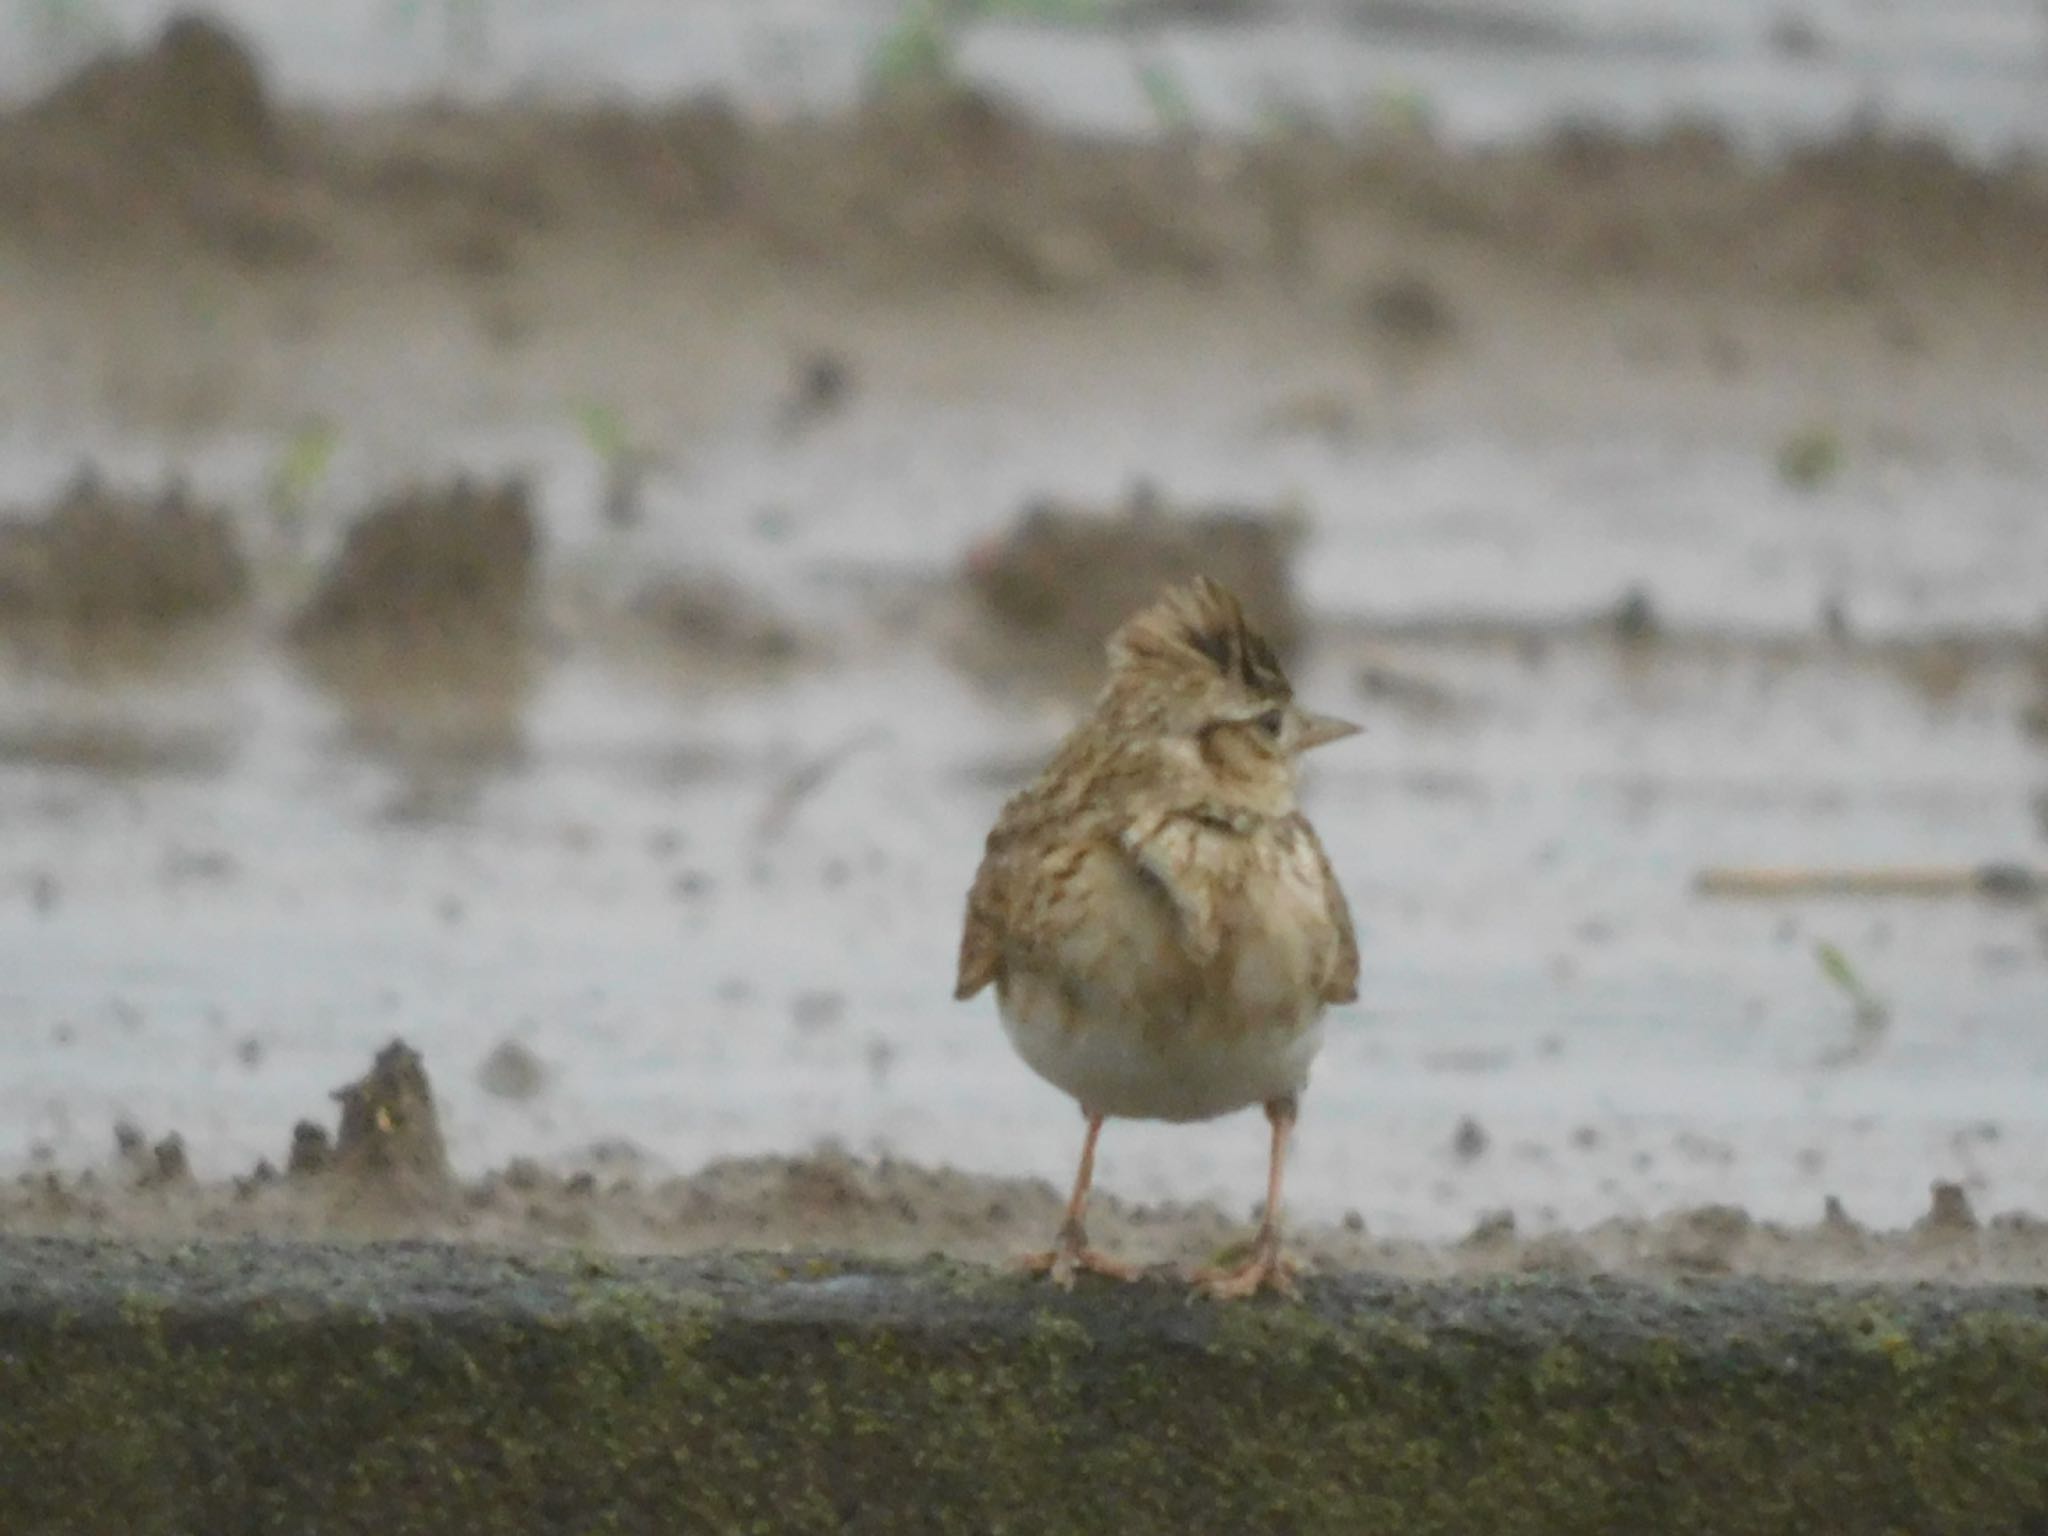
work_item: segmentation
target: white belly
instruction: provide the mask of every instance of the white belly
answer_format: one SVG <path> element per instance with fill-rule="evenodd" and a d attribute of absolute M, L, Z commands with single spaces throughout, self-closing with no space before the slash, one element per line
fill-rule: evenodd
<path fill-rule="evenodd" d="M 1114 999 L 1077 997 L 1049 981 L 1017 976 L 1004 985 L 1000 1010 L 1005 1029 L 1018 1054 L 1041 1076 L 1074 1097 L 1085 1111 L 1119 1117 L 1188 1121 L 1208 1119 L 1303 1090 L 1322 1039 L 1321 1006 L 1316 1004 L 1288 1026 L 1266 1023 L 1239 1030 L 1188 1027 L 1147 1030 L 1131 1019 L 1114 1015 Z"/>

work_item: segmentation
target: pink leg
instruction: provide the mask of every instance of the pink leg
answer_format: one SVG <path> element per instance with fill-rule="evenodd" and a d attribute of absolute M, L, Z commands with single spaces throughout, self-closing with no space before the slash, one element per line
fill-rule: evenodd
<path fill-rule="evenodd" d="M 1234 1268 L 1207 1267 L 1193 1277 L 1198 1288 L 1215 1299 L 1243 1299 L 1266 1289 L 1290 1295 L 1294 1292 L 1294 1267 L 1281 1253 L 1280 1214 L 1285 1159 L 1299 1104 L 1293 1095 L 1267 1102 L 1265 1107 L 1271 1128 L 1268 1192 L 1263 1217 L 1246 1262 Z"/>
<path fill-rule="evenodd" d="M 1019 1262 L 1030 1272 L 1048 1275 L 1062 1289 L 1072 1289 L 1077 1273 L 1084 1270 L 1127 1282 L 1139 1278 L 1139 1269 L 1104 1256 L 1087 1245 L 1084 1221 L 1088 1195 L 1092 1183 L 1095 1149 L 1105 1116 L 1086 1111 L 1088 1124 L 1075 1183 L 1058 1237 L 1058 1245 L 1051 1251 L 1027 1256 Z"/>

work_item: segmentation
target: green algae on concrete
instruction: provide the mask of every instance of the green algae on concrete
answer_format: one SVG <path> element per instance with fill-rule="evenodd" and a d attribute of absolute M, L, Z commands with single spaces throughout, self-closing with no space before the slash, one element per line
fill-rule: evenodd
<path fill-rule="evenodd" d="M 685 1260 L 502 1254 L 424 1244 L 351 1247 L 243 1242 L 156 1252 L 76 1240 L 0 1238 L 0 1533 L 370 1532 L 398 1536 L 469 1532 L 1329 1532 L 1472 1533 L 2031 1532 L 2048 1530 L 2048 1293 L 2020 1288 L 1814 1288 L 1735 1280 L 1664 1286 L 1580 1278 L 1421 1285 L 1359 1276 L 1310 1282 L 1304 1302 L 1217 1307 L 1165 1282 L 1057 1294 L 1027 1280 L 941 1263 L 889 1268 L 814 1256 Z"/>

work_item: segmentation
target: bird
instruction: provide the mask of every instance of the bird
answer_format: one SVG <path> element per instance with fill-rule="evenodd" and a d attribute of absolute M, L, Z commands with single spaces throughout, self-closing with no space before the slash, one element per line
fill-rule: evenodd
<path fill-rule="evenodd" d="M 1280 1209 L 1286 1155 L 1329 1006 L 1356 1000 L 1360 958 L 1350 910 L 1328 855 L 1297 801 L 1297 770 L 1303 753 L 1354 735 L 1361 727 L 1302 707 L 1273 651 L 1231 591 L 1205 574 L 1166 589 L 1109 636 L 1106 676 L 1090 710 L 1062 740 L 1038 776 L 1006 803 L 989 833 L 966 903 L 954 997 L 964 1002 L 992 985 L 1005 1034 L 1026 1065 L 1079 1103 L 1086 1127 L 1075 1181 L 1055 1247 L 1021 1262 L 1066 1289 L 1082 1271 L 1130 1281 L 1140 1271 L 1089 1246 L 1084 1223 L 1098 1139 L 1109 1117 L 1198 1123 L 1261 1104 L 1270 1126 L 1267 1200 L 1248 1254 L 1239 1265 L 1202 1267 L 1192 1278 L 1199 1291 L 1222 1300 L 1293 1290 L 1293 1268 L 1282 1253 Z"/>

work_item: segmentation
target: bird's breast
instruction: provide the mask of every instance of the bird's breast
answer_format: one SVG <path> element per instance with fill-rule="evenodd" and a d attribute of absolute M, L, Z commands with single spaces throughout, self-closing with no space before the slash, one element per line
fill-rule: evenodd
<path fill-rule="evenodd" d="M 1074 863 L 1038 929 L 1042 942 L 1019 958 L 1019 967 L 1061 977 L 1077 1028 L 1097 1015 L 1156 1031 L 1212 1033 L 1300 1029 L 1321 1012 L 1321 983 L 1336 933 L 1314 849 L 1298 839 L 1275 844 L 1218 833 L 1187 846 L 1162 870 L 1144 870 L 1118 850 L 1100 846 Z M 1198 936 L 1189 930 L 1195 914 L 1205 930 Z"/>

